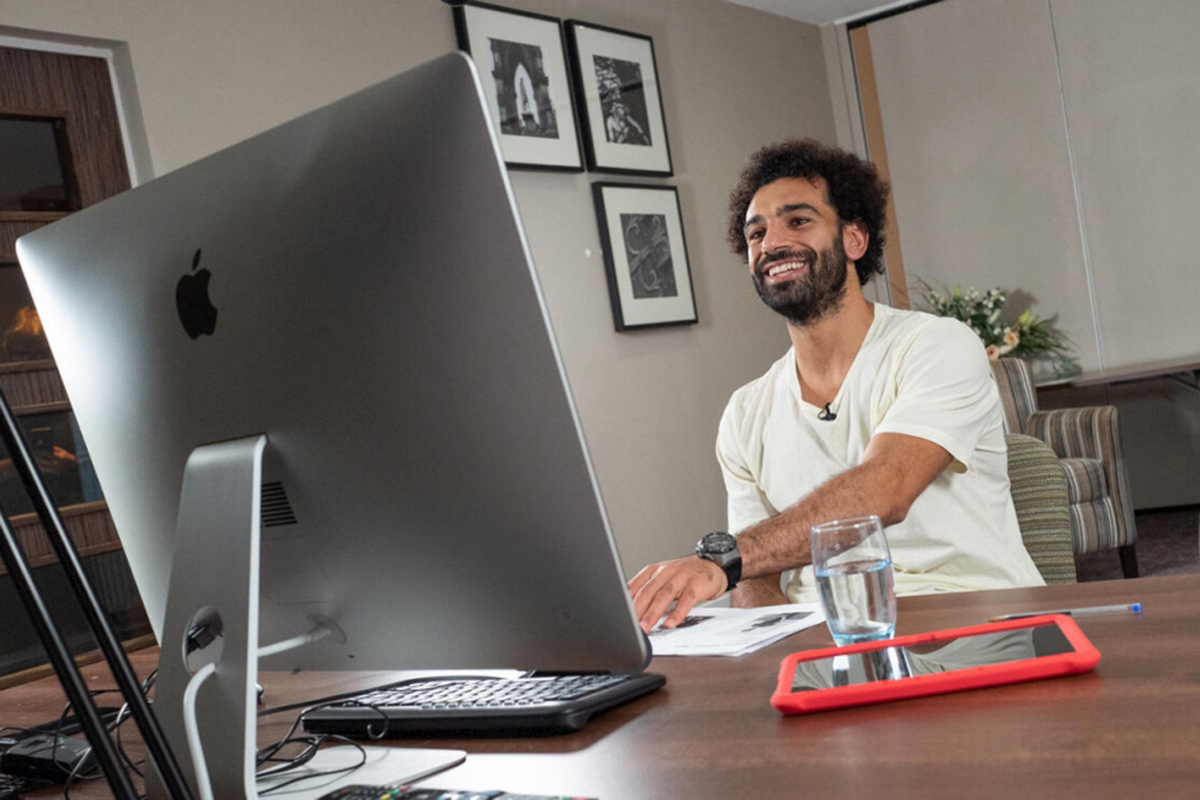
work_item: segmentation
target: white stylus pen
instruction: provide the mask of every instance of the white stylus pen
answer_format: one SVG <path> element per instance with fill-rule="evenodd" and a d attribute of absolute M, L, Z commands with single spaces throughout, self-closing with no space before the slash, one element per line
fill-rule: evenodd
<path fill-rule="evenodd" d="M 1008 614 L 989 617 L 990 622 L 1011 620 L 1053 614 L 1062 614 L 1074 617 L 1129 613 L 1140 614 L 1142 610 L 1142 605 L 1139 601 L 1135 603 L 1049 610 Z"/>

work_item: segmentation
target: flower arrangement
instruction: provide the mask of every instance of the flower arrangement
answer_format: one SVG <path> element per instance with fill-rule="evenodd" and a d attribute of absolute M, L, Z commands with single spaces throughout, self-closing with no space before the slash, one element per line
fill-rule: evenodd
<path fill-rule="evenodd" d="M 1071 343 L 1055 324 L 1054 318 L 1042 319 L 1027 309 L 1012 322 L 1006 322 L 1003 313 L 1006 295 L 1000 288 L 989 289 L 981 294 L 974 286 L 964 290 L 956 286 L 952 292 L 937 292 L 922 281 L 923 297 L 926 305 L 933 314 L 956 318 L 969 326 L 979 337 L 985 346 L 989 360 L 1008 355 L 1046 362 L 1055 376 L 1065 376 L 1079 372 L 1079 366 L 1073 355 Z"/>

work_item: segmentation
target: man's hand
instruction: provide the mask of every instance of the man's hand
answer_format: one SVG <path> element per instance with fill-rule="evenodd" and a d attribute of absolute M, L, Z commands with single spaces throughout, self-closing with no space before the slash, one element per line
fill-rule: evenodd
<path fill-rule="evenodd" d="M 644 568 L 627 584 L 633 599 L 635 611 L 642 629 L 648 632 L 674 602 L 676 607 L 664 622 L 664 628 L 674 628 L 683 620 L 696 603 L 717 598 L 725 591 L 727 582 L 724 572 L 716 563 L 692 556 L 651 565 Z"/>

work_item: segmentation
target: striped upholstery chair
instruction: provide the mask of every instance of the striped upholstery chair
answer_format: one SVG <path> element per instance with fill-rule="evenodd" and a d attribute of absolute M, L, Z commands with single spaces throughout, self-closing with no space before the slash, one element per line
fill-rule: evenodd
<path fill-rule="evenodd" d="M 1067 479 L 1059 459 L 1052 449 L 1042 441 L 1022 434 L 1008 433 L 1006 437 L 1008 473 L 1011 492 L 1024 544 L 1047 584 L 1074 583 L 1077 579 L 1072 540 Z"/>
<path fill-rule="evenodd" d="M 1003 358 L 990 362 L 1004 408 L 1006 429 L 1010 432 L 1026 434 L 1047 443 L 1058 456 L 1067 479 L 1073 548 L 1076 555 L 1118 549 L 1125 578 L 1138 575 L 1135 547 L 1137 536 L 1131 498 L 1122 458 L 1116 407 L 1104 406 L 1039 411 L 1030 366 L 1021 359 Z"/>

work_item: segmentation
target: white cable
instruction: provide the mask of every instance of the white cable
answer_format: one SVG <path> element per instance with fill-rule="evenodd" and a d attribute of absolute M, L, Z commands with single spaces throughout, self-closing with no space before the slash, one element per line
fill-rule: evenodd
<path fill-rule="evenodd" d="M 192 760 L 199 800 L 213 800 L 212 788 L 198 728 L 196 716 L 196 699 L 201 685 L 216 672 L 216 663 L 209 663 L 196 672 L 189 681 L 184 691 L 184 722 L 189 752 Z M 318 640 L 332 633 L 334 629 L 322 622 L 305 634 L 260 648 L 258 654 L 260 658 L 295 648 Z"/>
<path fill-rule="evenodd" d="M 200 687 L 216 670 L 216 663 L 208 663 L 194 674 L 187 685 L 184 695 L 184 721 L 189 752 L 191 756 L 200 800 L 213 800 L 212 789 L 198 729 L 196 714 L 196 698 Z"/>
<path fill-rule="evenodd" d="M 263 658 L 317 641 L 331 634 L 334 630 L 327 624 L 321 623 L 308 632 L 289 639 L 260 647 L 258 651 L 258 657 Z"/>

